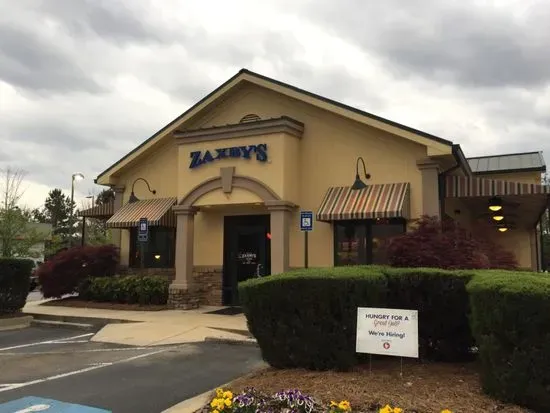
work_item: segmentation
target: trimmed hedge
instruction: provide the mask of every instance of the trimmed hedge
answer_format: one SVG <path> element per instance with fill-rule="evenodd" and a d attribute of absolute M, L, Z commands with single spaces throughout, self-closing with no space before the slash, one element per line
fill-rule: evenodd
<path fill-rule="evenodd" d="M 24 306 L 30 289 L 30 277 L 35 263 L 29 259 L 0 258 L 0 315 L 11 314 L 19 312 Z"/>
<path fill-rule="evenodd" d="M 388 294 L 386 300 L 386 308 L 413 309 L 419 310 L 419 356 L 424 359 L 444 361 L 461 361 L 472 357 L 471 348 L 475 345 L 469 324 L 469 301 L 466 286 L 473 276 L 471 272 L 451 271 L 429 268 L 383 268 L 382 272 L 386 277 L 388 285 Z"/>
<path fill-rule="evenodd" d="M 264 359 L 271 365 L 278 368 L 288 368 L 301 367 L 317 370 L 336 368 L 347 369 L 356 364 L 357 358 L 355 351 L 355 325 L 358 306 L 383 306 L 386 293 L 386 280 L 377 268 L 359 267 L 338 267 L 329 269 L 301 270 L 275 276 L 249 280 L 239 285 L 239 295 L 250 331 L 258 341 Z"/>
<path fill-rule="evenodd" d="M 170 282 L 166 277 L 158 276 L 125 276 L 121 277 L 99 277 L 89 278 L 82 283 L 79 288 L 79 297 L 86 300 L 102 302 L 112 302 L 129 304 L 152 305 L 162 305 L 167 303 L 168 297 L 168 291 Z"/>
<path fill-rule="evenodd" d="M 415 309 L 419 310 L 419 336 L 421 356 L 432 359 L 458 360 L 469 354 L 473 341 L 468 325 L 469 302 L 465 286 L 471 278 L 471 274 L 433 269 L 396 269 L 374 266 L 356 266 L 301 270 L 247 281 L 239 285 L 239 293 L 250 330 L 257 340 L 265 360 L 271 365 L 278 368 L 290 368 L 299 367 L 317 370 L 334 369 L 346 370 L 357 364 L 360 356 L 355 353 L 356 339 L 357 307 L 373 307 Z"/>
<path fill-rule="evenodd" d="M 520 404 L 540 412 L 550 412 L 550 277 L 546 274 L 536 274 L 503 272 L 499 273 L 493 272 L 476 276 L 468 286 L 472 311 L 472 329 L 478 345 L 481 365 L 481 381 L 485 392 L 502 400 Z"/>

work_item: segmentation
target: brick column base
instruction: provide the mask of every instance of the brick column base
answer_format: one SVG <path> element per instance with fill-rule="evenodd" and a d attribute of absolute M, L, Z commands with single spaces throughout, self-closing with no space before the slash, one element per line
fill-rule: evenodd
<path fill-rule="evenodd" d="M 175 309 L 179 309 L 186 310 L 195 309 L 199 307 L 199 300 L 198 296 L 188 289 L 184 287 L 179 286 L 175 284 L 171 284 L 169 287 L 168 305 Z"/>

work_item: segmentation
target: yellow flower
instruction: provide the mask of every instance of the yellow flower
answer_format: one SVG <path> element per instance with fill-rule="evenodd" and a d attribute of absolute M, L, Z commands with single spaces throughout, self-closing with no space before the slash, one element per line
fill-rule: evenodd
<path fill-rule="evenodd" d="M 224 402 L 227 407 L 231 407 L 232 403 L 232 400 L 230 399 L 225 399 L 225 401 Z"/>
<path fill-rule="evenodd" d="M 216 396 L 219 398 L 223 397 L 223 393 L 224 393 L 222 388 L 218 388 L 217 390 L 216 388 Z"/>
<path fill-rule="evenodd" d="M 214 410 L 210 413 L 219 413 L 219 411 L 218 410 Z"/>
<path fill-rule="evenodd" d="M 341 401 L 338 405 L 339 409 L 344 410 L 346 411 L 351 409 L 351 405 L 350 405 L 349 401 L 343 400 L 345 401 Z"/>
<path fill-rule="evenodd" d="M 210 404 L 211 407 L 214 408 L 217 406 L 217 399 L 213 399 Z"/>
<path fill-rule="evenodd" d="M 337 407 L 338 405 L 339 404 L 334 401 L 331 401 L 330 404 L 331 407 Z"/>
<path fill-rule="evenodd" d="M 445 409 L 440 412 L 442 413 L 452 413 L 452 411 L 448 409 Z"/>
<path fill-rule="evenodd" d="M 217 406 L 218 410 L 223 410 L 225 406 L 225 404 L 224 399 L 217 399 Z"/>
<path fill-rule="evenodd" d="M 227 399 L 231 399 L 232 401 L 233 397 L 233 393 L 230 391 L 226 391 L 224 392 L 223 393 L 223 397 Z"/>
<path fill-rule="evenodd" d="M 402 408 L 394 407 L 393 412 L 394 413 L 403 413 L 403 409 Z"/>
<path fill-rule="evenodd" d="M 393 413 L 393 409 L 388 405 L 385 406 L 379 410 L 379 413 Z"/>

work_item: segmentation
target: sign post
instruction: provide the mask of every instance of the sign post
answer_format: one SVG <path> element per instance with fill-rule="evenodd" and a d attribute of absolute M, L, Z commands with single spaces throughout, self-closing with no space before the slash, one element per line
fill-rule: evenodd
<path fill-rule="evenodd" d="M 304 232 L 304 267 L 308 269 L 308 233 L 313 230 L 313 211 L 300 211 L 300 231 Z"/>
<path fill-rule="evenodd" d="M 145 260 L 144 254 L 145 252 L 145 245 L 148 241 L 148 222 L 147 218 L 140 218 L 139 222 L 138 233 L 138 240 L 140 247 L 140 264 L 141 268 L 144 268 Z"/>
<path fill-rule="evenodd" d="M 397 356 L 401 358 L 401 376 L 402 374 L 402 357 L 419 358 L 418 321 L 418 311 L 414 310 L 379 308 L 373 308 L 359 307 L 357 316 L 356 352 L 361 353 Z"/>

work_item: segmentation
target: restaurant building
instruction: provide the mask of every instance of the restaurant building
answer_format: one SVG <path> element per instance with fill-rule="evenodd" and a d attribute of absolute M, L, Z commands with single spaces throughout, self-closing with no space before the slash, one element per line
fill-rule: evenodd
<path fill-rule="evenodd" d="M 242 70 L 98 176 L 95 183 L 112 187 L 116 194 L 114 204 L 82 212 L 83 217 L 106 216 L 114 238 L 121 250 L 121 264 L 126 268 L 171 275 L 170 300 L 177 308 L 191 308 L 200 305 L 232 305 L 238 303 L 237 283 L 247 278 L 279 273 L 304 266 L 319 267 L 359 264 L 385 263 L 383 241 L 406 231 L 413 221 L 423 215 L 453 218 L 470 227 L 480 220 L 492 222 L 495 240 L 516 254 L 520 266 L 537 270 L 541 265 L 539 221 L 548 203 L 549 188 L 541 184 L 541 174 L 547 169 L 540 152 L 471 158 L 466 158 L 460 146 L 450 141 L 379 117 L 246 70 Z M 300 211 L 312 211 L 314 218 L 306 255 L 304 235 L 300 230 Z M 142 243 L 137 240 L 140 217 L 148 220 L 148 240 Z M 490 205 L 505 217 L 500 222 L 491 217 Z"/>

